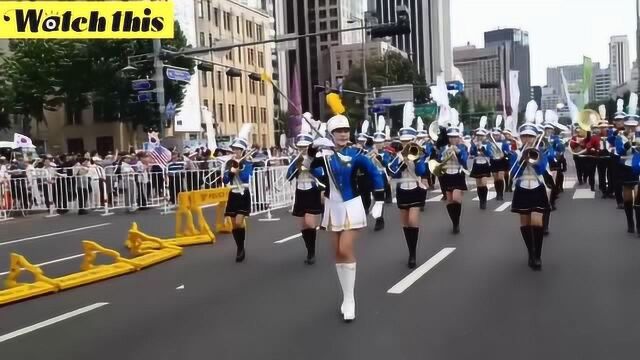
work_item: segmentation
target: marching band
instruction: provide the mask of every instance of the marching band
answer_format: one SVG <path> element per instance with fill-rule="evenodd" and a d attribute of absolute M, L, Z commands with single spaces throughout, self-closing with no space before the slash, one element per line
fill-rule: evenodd
<path fill-rule="evenodd" d="M 503 125 L 502 115 L 496 116 L 494 127 L 487 131 L 488 117 L 483 115 L 468 145 L 463 141 L 464 127 L 456 110 L 440 103 L 439 117 L 425 130 L 423 120 L 415 117 L 413 102 L 405 103 L 402 124 L 396 138 L 391 138 L 385 117 L 379 116 L 373 127 L 373 135 L 369 135 L 369 122 L 364 120 L 354 146 L 350 142 L 351 126 L 337 94 L 328 94 L 327 102 L 334 115 L 326 124 L 313 120 L 310 113 L 303 114 L 301 131 L 294 141 L 298 153 L 289 164 L 285 182 L 295 182 L 295 194 L 292 215 L 301 219 L 301 233 L 307 251 L 306 264 L 314 264 L 318 221 L 317 216 L 322 215 L 321 228 L 329 234 L 335 251 L 335 266 L 343 297 L 340 307 L 341 317 L 346 321 L 354 321 L 356 312 L 355 290 L 356 264 L 354 245 L 359 232 L 367 226 L 367 216 L 371 214 L 375 221 L 374 232 L 385 229 L 383 209 L 392 191 L 398 210 L 408 252 L 407 268 L 414 269 L 417 265 L 417 249 L 421 224 L 420 212 L 424 209 L 428 189 L 433 189 L 438 178 L 454 234 L 459 234 L 464 192 L 468 190 L 466 175 L 473 178 L 476 186 L 480 209 L 486 210 L 489 191 L 489 182 L 492 178 L 497 201 L 504 201 L 504 192 L 513 192 L 510 211 L 519 215 L 520 232 L 527 251 L 528 265 L 534 271 L 541 271 L 543 240 L 548 233 L 551 212 L 556 209 L 556 201 L 564 189 L 564 174 L 567 170 L 566 150 L 573 155 L 578 181 L 586 183 L 594 193 L 596 181 L 602 198 L 615 198 L 619 208 L 625 211 L 628 232 L 640 234 L 640 138 L 635 136 L 638 123 L 636 94 L 632 94 L 625 114 L 623 99 L 618 100 L 617 109 L 609 125 L 604 105 L 596 111 L 586 110 L 574 113 L 572 128 L 560 124 L 558 114 L 553 110 L 539 111 L 534 100 L 527 104 L 524 123 L 519 127 L 510 115 Z M 231 146 L 235 156 L 226 164 L 223 181 L 232 187 L 225 214 L 233 218 L 233 236 L 237 245 L 236 261 L 241 262 L 245 259 L 245 217 L 249 215 L 250 201 L 248 186 L 252 170 L 247 151 L 250 130 L 243 129 Z"/>

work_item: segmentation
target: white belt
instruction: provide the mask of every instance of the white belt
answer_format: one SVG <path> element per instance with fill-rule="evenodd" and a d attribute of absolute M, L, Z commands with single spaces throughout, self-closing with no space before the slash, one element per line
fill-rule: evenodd
<path fill-rule="evenodd" d="M 236 193 L 240 193 L 240 194 L 244 193 L 244 190 L 249 188 L 249 184 L 243 184 L 237 185 L 239 184 L 235 184 L 231 186 L 231 191 Z"/>
<path fill-rule="evenodd" d="M 475 161 L 476 164 L 487 164 L 489 162 L 487 158 L 481 157 L 483 158 L 476 158 Z"/>

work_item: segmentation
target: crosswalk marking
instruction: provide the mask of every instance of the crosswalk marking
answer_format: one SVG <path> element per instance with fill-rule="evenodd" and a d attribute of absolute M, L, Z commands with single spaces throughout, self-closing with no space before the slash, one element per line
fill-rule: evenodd
<path fill-rule="evenodd" d="M 487 200 L 492 200 L 496 198 L 497 194 L 496 192 L 490 191 L 489 191 L 487 195 Z M 473 201 L 478 201 L 480 200 L 479 197 L 475 197 L 474 199 L 473 197 Z"/>
<path fill-rule="evenodd" d="M 426 202 L 437 202 L 441 200 L 442 196 L 443 195 L 439 195 L 432 197 L 426 200 Z"/>
<path fill-rule="evenodd" d="M 595 192 L 594 192 L 589 189 L 576 189 L 574 195 L 573 194 L 573 199 L 594 199 L 595 197 Z"/>
<path fill-rule="evenodd" d="M 503 203 L 501 206 L 496 209 L 495 208 L 495 212 L 502 212 L 511 206 L 511 202 L 506 201 L 508 202 Z"/>
<path fill-rule="evenodd" d="M 571 189 L 575 187 L 576 183 L 576 181 L 574 180 L 568 180 L 570 181 L 565 180 L 563 185 L 565 189 Z"/>

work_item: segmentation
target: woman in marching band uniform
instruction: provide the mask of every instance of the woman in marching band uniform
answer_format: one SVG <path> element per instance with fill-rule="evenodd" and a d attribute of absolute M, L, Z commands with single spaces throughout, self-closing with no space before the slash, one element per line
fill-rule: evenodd
<path fill-rule="evenodd" d="M 491 144 L 491 172 L 493 173 L 496 196 L 496 201 L 503 201 L 503 197 L 505 188 L 505 176 L 509 169 L 509 163 L 507 156 L 510 150 L 510 144 L 503 140 L 500 126 L 502 121 L 502 116 L 498 115 L 496 119 L 496 126 L 489 135 L 492 139 Z"/>
<path fill-rule="evenodd" d="M 623 201 L 622 180 L 620 175 L 621 173 L 621 167 L 624 167 L 624 163 L 620 161 L 620 157 L 616 150 L 616 140 L 618 136 L 623 134 L 625 130 L 624 124 L 625 114 L 623 110 L 624 106 L 624 99 L 618 99 L 616 103 L 617 105 L 617 110 L 614 115 L 613 124 L 613 128 L 608 130 L 607 135 L 607 146 L 611 157 L 610 166 L 608 170 L 612 175 L 612 189 L 617 205 L 617 209 L 624 209 Z"/>
<path fill-rule="evenodd" d="M 356 181 L 363 203 L 367 215 L 371 206 L 371 181 L 363 171 L 359 171 L 356 177 L 357 181 Z M 356 148 L 360 149 L 363 154 L 367 154 L 373 149 L 373 138 L 368 134 L 369 128 L 369 120 L 364 120 L 361 126 L 361 131 L 357 138 Z"/>
<path fill-rule="evenodd" d="M 387 151 L 385 151 L 385 141 L 387 137 L 385 132 L 388 128 L 385 120 L 383 116 L 379 116 L 376 126 L 376 132 L 374 133 L 373 140 L 374 146 L 368 155 L 378 170 L 384 182 L 385 194 L 385 201 L 387 197 L 387 188 L 390 186 L 387 174 L 387 166 L 392 159 L 391 154 Z M 374 231 L 379 231 L 383 229 L 385 225 L 384 220 L 384 210 L 376 220 L 374 228 Z M 389 194 L 391 191 L 389 188 Z"/>
<path fill-rule="evenodd" d="M 619 174 L 622 184 L 623 203 L 625 214 L 627 219 L 628 233 L 632 233 L 637 232 L 640 237 L 640 192 L 636 188 L 639 179 L 637 174 L 634 173 L 628 163 L 638 151 L 635 146 L 637 141 L 636 136 L 636 128 L 638 125 L 638 116 L 636 115 L 638 98 L 636 93 L 632 93 L 629 98 L 628 111 L 624 123 L 625 130 L 624 133 L 619 133 L 615 140 L 616 148 L 616 152 L 619 157 L 622 165 L 619 169 Z M 635 207 L 634 204 L 634 190 L 636 191 L 635 198 Z M 634 221 L 634 209 L 635 211 L 635 224 Z"/>
<path fill-rule="evenodd" d="M 520 137 L 523 143 L 523 149 L 513 171 L 515 186 L 511 211 L 520 214 L 520 230 L 528 252 L 528 266 L 535 270 L 539 270 L 542 264 L 541 259 L 543 240 L 543 214 L 550 209 L 543 175 L 546 171 L 547 159 L 538 147 L 538 136 L 542 136 L 535 125 L 531 123 L 525 123 L 519 128 Z"/>
<path fill-rule="evenodd" d="M 480 127 L 475 132 L 474 138 L 471 143 L 470 154 L 473 158 L 473 164 L 470 176 L 476 180 L 477 191 L 480 202 L 479 209 L 486 209 L 487 195 L 488 195 L 487 178 L 491 178 L 491 168 L 490 161 L 492 154 L 491 149 L 491 145 L 486 138 L 487 134 L 486 128 L 487 116 L 482 116 L 480 122 Z"/>
<path fill-rule="evenodd" d="M 327 122 L 327 129 L 334 141 L 323 138 L 315 140 L 312 148 L 317 154 L 309 154 L 314 157 L 310 168 L 322 168 L 327 177 L 328 186 L 325 190 L 324 212 L 322 222 L 323 227 L 329 232 L 335 249 L 337 274 L 343 293 L 343 300 L 340 310 L 345 321 L 355 320 L 355 300 L 354 293 L 356 273 L 356 261 L 354 253 L 354 243 L 357 236 L 358 230 L 367 226 L 366 215 L 358 190 L 354 187 L 356 171 L 363 169 L 373 182 L 374 196 L 376 201 L 371 211 L 375 219 L 381 215 L 384 199 L 384 183 L 378 170 L 370 159 L 358 149 L 347 146 L 350 134 L 350 127 L 348 119 L 342 115 L 335 115 Z M 327 101 L 335 114 L 342 114 L 344 109 L 337 94 L 328 94 Z"/>
<path fill-rule="evenodd" d="M 311 163 L 313 159 L 308 155 L 308 148 L 312 143 L 314 138 L 311 134 L 310 124 L 303 120 L 301 126 L 301 132 L 296 138 L 296 146 L 299 152 L 298 156 L 289 166 L 287 173 L 287 181 L 296 180 L 296 188 L 292 216 L 301 218 L 301 232 L 304 243 L 307 250 L 306 264 L 311 265 L 315 263 L 315 259 L 317 216 L 322 213 L 321 190 L 318 180 L 322 177 L 323 173 L 321 168 L 310 169 Z"/>
<path fill-rule="evenodd" d="M 426 175 L 427 169 L 427 157 L 420 145 L 415 142 L 417 131 L 410 126 L 413 119 L 412 114 L 405 110 L 404 126 L 398 133 L 400 141 L 403 142 L 403 151 L 397 153 L 395 158 L 390 163 L 388 167 L 392 176 L 397 182 L 396 193 L 397 205 L 400 210 L 400 217 L 409 253 L 408 263 L 408 267 L 412 269 L 416 267 L 416 251 L 419 234 L 420 209 L 425 205 L 427 191 L 426 186 L 422 182 L 422 176 Z M 414 106 L 411 104 L 410 109 Z"/>
<path fill-rule="evenodd" d="M 245 223 L 245 218 L 249 216 L 251 211 L 250 184 L 250 180 L 253 170 L 253 165 L 248 159 L 251 153 L 249 150 L 249 138 L 251 130 L 251 124 L 244 124 L 239 133 L 230 146 L 233 151 L 233 158 L 227 161 L 223 175 L 223 183 L 231 187 L 225 211 L 225 216 L 231 217 L 233 225 L 232 234 L 237 246 L 236 262 L 243 262 L 246 256 L 245 247 L 245 238 L 246 234 Z"/>
<path fill-rule="evenodd" d="M 514 136 L 509 126 L 513 126 L 515 130 L 514 120 L 511 116 L 507 116 L 506 125 L 503 131 L 504 140 L 507 144 L 509 150 L 506 154 L 508 165 L 508 169 L 511 169 L 513 165 L 517 159 L 517 155 L 516 150 L 520 148 L 520 142 L 518 138 Z M 513 180 L 511 177 L 510 173 L 506 170 L 504 179 L 505 183 L 505 192 L 513 192 Z"/>
<path fill-rule="evenodd" d="M 439 158 L 443 170 L 443 174 L 440 178 L 441 187 L 444 194 L 446 194 L 447 203 L 446 207 L 450 218 L 452 222 L 452 232 L 457 235 L 460 231 L 460 220 L 462 209 L 462 204 L 464 192 L 467 188 L 465 174 L 468 157 L 468 152 L 466 146 L 461 141 L 460 129 L 456 126 L 451 126 L 446 131 L 448 144 L 439 149 Z M 450 109 L 452 124 L 459 124 L 458 117 L 458 112 L 454 109 Z"/>

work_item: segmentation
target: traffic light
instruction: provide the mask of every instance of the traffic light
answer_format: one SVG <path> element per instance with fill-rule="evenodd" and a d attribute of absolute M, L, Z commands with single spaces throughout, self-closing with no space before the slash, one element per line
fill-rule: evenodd
<path fill-rule="evenodd" d="M 396 23 L 389 24 L 385 24 L 374 26 L 371 30 L 371 38 L 377 38 L 391 37 L 393 36 L 411 34 L 411 26 L 409 14 L 405 8 L 402 8 L 396 11 Z"/>
<path fill-rule="evenodd" d="M 201 71 L 209 72 L 213 72 L 213 64 L 200 62 L 197 65 L 197 69 Z"/>
<path fill-rule="evenodd" d="M 261 81 L 262 79 L 261 75 L 257 73 L 250 73 L 248 76 L 249 79 L 255 81 Z"/>
<path fill-rule="evenodd" d="M 234 68 L 230 68 L 226 71 L 226 75 L 230 77 L 234 77 L 234 78 L 242 76 L 242 72 L 238 69 Z"/>

